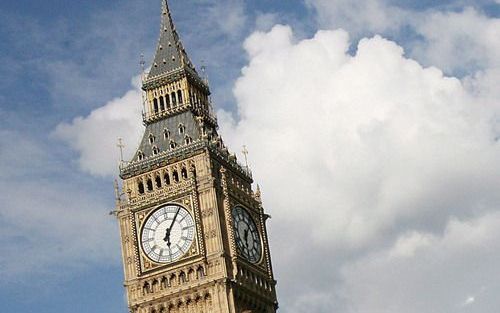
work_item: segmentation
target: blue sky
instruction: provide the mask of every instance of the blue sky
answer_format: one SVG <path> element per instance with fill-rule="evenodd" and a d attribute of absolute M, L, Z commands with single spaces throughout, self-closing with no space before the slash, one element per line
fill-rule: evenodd
<path fill-rule="evenodd" d="M 391 312 L 361 285 L 380 289 L 379 298 L 392 294 L 395 283 L 369 275 L 397 268 L 408 283 L 402 288 L 419 291 L 417 279 L 403 269 L 412 265 L 422 269 L 429 259 L 457 260 L 455 269 L 441 279 L 453 287 L 422 307 L 422 299 L 406 295 L 394 298 L 393 308 L 414 306 L 428 312 L 492 312 L 498 301 L 490 291 L 500 283 L 500 276 L 488 272 L 500 257 L 480 249 L 481 244 L 491 250 L 500 242 L 477 237 L 477 252 L 483 263 L 471 259 L 471 255 L 458 253 L 453 243 L 462 231 L 490 234 L 497 222 L 500 202 L 492 188 L 497 182 L 499 147 L 488 136 L 498 138 L 500 58 L 499 3 L 492 0 L 468 1 L 326 0 L 248 1 L 238 0 L 170 0 L 174 19 L 189 54 L 198 68 L 205 63 L 224 136 L 236 153 L 245 142 L 253 149 L 251 160 L 257 180 L 262 183 L 266 207 L 273 217 L 270 228 L 282 312 L 303 312 L 313 301 L 312 312 L 353 312 L 365 310 Z M 158 37 L 160 4 L 158 0 L 92 1 L 24 0 L 3 3 L 0 9 L 0 185 L 4 191 L 0 196 L 0 301 L 7 312 L 126 312 L 118 236 L 114 219 L 107 214 L 113 207 L 113 180 L 116 175 L 117 148 L 104 139 L 85 137 L 93 131 L 110 132 L 110 140 L 123 135 L 130 155 L 141 132 L 137 82 L 141 52 L 149 64 Z M 305 196 L 316 194 L 311 201 L 328 224 L 315 226 L 311 234 L 298 234 L 293 230 L 306 208 L 287 203 L 280 190 L 301 189 Z M 434 140 L 429 142 L 424 131 L 418 141 L 398 142 L 395 136 L 409 130 L 400 125 L 415 125 L 415 132 L 437 128 L 436 121 L 447 128 L 432 132 Z M 354 194 L 372 195 L 404 180 L 405 173 L 419 181 L 407 189 L 409 193 L 359 197 Z M 301 235 L 309 245 L 305 254 L 288 252 L 289 238 Z M 291 152 L 290 163 L 284 163 L 281 173 L 268 167 L 269 158 Z M 328 259 L 324 274 L 307 266 L 309 259 Z M 301 85 L 317 90 L 313 103 L 302 100 Z M 358 123 L 362 141 L 349 141 L 350 126 Z M 312 119 L 316 134 L 304 131 L 304 115 Z M 411 263 L 391 259 L 396 252 L 412 256 Z M 426 153 L 429 147 L 446 147 L 454 153 Z M 449 278 L 470 270 L 470 277 L 457 282 Z M 416 276 L 444 270 L 437 264 Z M 324 114 L 301 111 L 305 105 Z M 408 164 L 416 170 L 386 165 Z M 296 185 L 282 185 L 303 177 Z M 388 124 L 382 112 L 391 112 Z M 361 277 L 364 268 L 374 270 Z M 393 209 L 394 202 L 406 209 Z M 318 137 L 326 138 L 324 143 L 315 142 Z M 321 121 L 328 114 L 331 123 Z M 439 250 L 450 252 L 436 257 Z"/>

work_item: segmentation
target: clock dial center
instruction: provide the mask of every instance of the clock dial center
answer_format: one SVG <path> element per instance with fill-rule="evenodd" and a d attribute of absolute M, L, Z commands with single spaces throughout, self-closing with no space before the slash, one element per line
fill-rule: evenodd
<path fill-rule="evenodd" d="M 142 228 L 141 237 L 142 248 L 145 254 L 153 261 L 159 263 L 171 263 L 177 261 L 188 252 L 194 240 L 195 230 L 195 226 L 193 218 L 187 210 L 179 205 L 172 204 L 158 208 L 149 215 Z"/>

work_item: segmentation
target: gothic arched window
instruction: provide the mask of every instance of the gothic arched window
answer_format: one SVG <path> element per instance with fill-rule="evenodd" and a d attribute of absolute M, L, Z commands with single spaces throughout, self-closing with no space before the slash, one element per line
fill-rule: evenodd
<path fill-rule="evenodd" d="M 170 183 L 170 177 L 168 173 L 165 173 L 164 176 L 164 182 L 166 185 L 170 185 L 171 181 Z"/>
<path fill-rule="evenodd" d="M 183 103 L 183 98 L 181 89 L 180 91 L 179 89 L 177 93 L 178 99 L 178 103 L 181 104 Z"/>
<path fill-rule="evenodd" d="M 153 151 L 153 155 L 155 155 L 159 154 L 160 151 L 158 147 L 156 146 L 154 146 L 152 150 Z"/>
<path fill-rule="evenodd" d="M 163 111 L 165 110 L 164 97 L 162 96 L 160 96 L 160 110 Z"/>
<path fill-rule="evenodd" d="M 185 272 L 182 271 L 179 276 L 179 283 L 181 284 L 186 282 L 187 281 Z"/>
<path fill-rule="evenodd" d="M 188 178 L 188 174 L 186 168 L 182 168 L 181 173 L 183 179 L 187 179 Z"/>
<path fill-rule="evenodd" d="M 165 140 L 170 139 L 170 131 L 168 129 L 164 129 L 163 134 L 164 134 L 164 138 Z"/>
<path fill-rule="evenodd" d="M 198 266 L 197 273 L 197 278 L 199 279 L 203 279 L 205 275 L 204 272 L 204 270 L 202 266 L 200 266 L 199 268 Z"/>
<path fill-rule="evenodd" d="M 138 184 L 138 190 L 139 194 L 144 194 L 145 191 L 143 182 L 141 180 Z"/>
<path fill-rule="evenodd" d="M 175 106 L 176 106 L 177 103 L 176 96 L 175 92 L 173 92 L 171 93 L 171 97 L 172 105 Z"/>
<path fill-rule="evenodd" d="M 160 176 L 156 176 L 155 180 L 156 184 L 157 189 L 158 188 L 161 188 L 162 187 L 162 183 L 161 178 Z"/>
<path fill-rule="evenodd" d="M 165 95 L 165 100 L 167 109 L 170 109 L 171 106 L 170 95 L 168 94 Z"/>
<path fill-rule="evenodd" d="M 138 154 L 137 159 L 138 157 L 138 161 L 142 161 L 144 159 L 144 155 L 141 150 L 140 152 L 139 150 Z"/>
<path fill-rule="evenodd" d="M 153 183 L 151 179 L 148 179 L 147 182 L 147 187 L 148 191 L 153 191 Z"/>
<path fill-rule="evenodd" d="M 158 100 L 155 98 L 153 101 L 153 108 L 155 113 L 158 113 Z"/>
<path fill-rule="evenodd" d="M 179 182 L 179 175 L 177 171 L 175 170 L 173 173 L 173 178 L 175 182 Z"/>
<path fill-rule="evenodd" d="M 149 143 L 152 144 L 155 142 L 155 137 L 151 132 L 149 135 Z"/>

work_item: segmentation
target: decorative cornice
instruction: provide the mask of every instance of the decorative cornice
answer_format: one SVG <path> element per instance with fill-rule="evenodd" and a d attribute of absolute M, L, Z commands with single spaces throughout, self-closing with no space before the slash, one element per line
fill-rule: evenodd
<path fill-rule="evenodd" d="M 210 142 L 206 139 L 202 139 L 185 146 L 181 146 L 170 151 L 164 151 L 157 155 L 141 161 L 136 161 L 122 164 L 120 167 L 120 176 L 122 179 L 126 179 L 146 173 L 169 164 L 198 154 L 206 150 L 210 151 L 214 157 L 218 159 L 247 182 L 252 183 L 253 181 L 251 172 L 247 171 L 245 167 L 239 164 L 234 156 L 230 154 L 225 150 L 219 148 L 215 142 Z"/>

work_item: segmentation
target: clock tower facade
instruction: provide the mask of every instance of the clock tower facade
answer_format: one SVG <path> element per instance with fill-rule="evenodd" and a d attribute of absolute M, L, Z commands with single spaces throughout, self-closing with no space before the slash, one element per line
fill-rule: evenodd
<path fill-rule="evenodd" d="M 248 168 L 239 164 L 235 155 L 230 153 L 218 133 L 217 119 L 212 110 L 209 87 L 205 79 L 200 77 L 182 45 L 172 20 L 167 0 L 162 0 L 160 37 L 151 70 L 143 79 L 145 102 L 143 121 L 146 127 L 144 136 L 132 160 L 120 165 L 120 176 L 123 181 L 122 192 L 117 192 L 116 210 L 120 230 L 126 290 L 130 311 L 134 313 L 274 313 L 278 308 L 266 227 L 267 218 L 262 205 L 259 189 L 252 191 L 252 176 Z"/>

